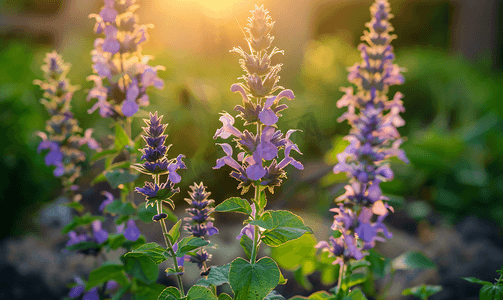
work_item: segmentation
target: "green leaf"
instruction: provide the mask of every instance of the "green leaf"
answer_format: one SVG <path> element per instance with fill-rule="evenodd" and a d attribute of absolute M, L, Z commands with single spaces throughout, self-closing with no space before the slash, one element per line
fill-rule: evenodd
<path fill-rule="evenodd" d="M 280 278 L 278 284 L 281 285 L 285 285 L 287 283 L 288 279 L 285 279 L 280 269 Z"/>
<path fill-rule="evenodd" d="M 252 209 L 248 201 L 244 199 L 237 197 L 227 198 L 226 200 L 215 207 L 215 211 L 220 212 L 236 212 L 243 213 L 247 215 L 251 216 L 252 212 Z"/>
<path fill-rule="evenodd" d="M 300 284 L 303 288 L 309 291 L 310 289 L 311 291 L 313 287 L 311 283 L 305 274 L 303 274 L 303 272 L 302 267 L 298 267 L 293 273 L 295 281 Z"/>
<path fill-rule="evenodd" d="M 105 211 L 112 214 L 127 215 L 132 215 L 136 213 L 136 210 L 130 202 L 126 202 L 124 203 L 120 200 L 114 200 L 113 202 L 109 204 L 105 207 Z"/>
<path fill-rule="evenodd" d="M 292 271 L 298 268 L 304 260 L 309 259 L 316 254 L 316 250 L 314 247 L 316 244 L 316 238 L 312 235 L 301 235 L 303 236 L 295 240 L 289 241 L 282 245 L 277 247 L 271 248 L 271 256 L 281 268 Z"/>
<path fill-rule="evenodd" d="M 218 297 L 218 300 L 232 300 L 232 297 L 225 293 L 221 293 Z"/>
<path fill-rule="evenodd" d="M 424 269 L 432 269 L 436 268 L 435 262 L 433 262 L 422 253 L 418 251 L 410 251 L 403 254 L 392 260 L 391 265 L 396 270 L 403 270 Z"/>
<path fill-rule="evenodd" d="M 368 250 L 369 255 L 365 256 L 365 259 L 370 262 L 370 268 L 372 271 L 375 277 L 379 278 L 383 278 L 386 274 L 386 270 L 388 265 L 389 265 L 391 260 L 386 258 L 373 249 Z"/>
<path fill-rule="evenodd" d="M 229 272 L 229 282 L 235 294 L 235 300 L 261 300 L 269 294 L 278 284 L 280 277 L 280 272 L 278 267 L 272 258 L 265 257 L 253 264 L 251 264 L 242 258 L 235 259 L 231 264 Z"/>
<path fill-rule="evenodd" d="M 86 250 L 89 249 L 97 249 L 101 247 L 101 245 L 94 242 L 79 242 L 81 243 L 74 244 L 70 246 L 67 246 L 66 249 L 70 251 Z"/>
<path fill-rule="evenodd" d="M 229 275 L 230 263 L 222 266 L 212 266 L 209 274 L 206 278 L 202 278 L 195 284 L 210 287 L 210 285 L 219 286 L 220 286 L 226 283 L 229 283 L 229 278 L 228 280 Z"/>
<path fill-rule="evenodd" d="M 87 291 L 96 286 L 98 286 L 111 280 L 115 280 L 115 281 L 122 286 L 128 285 L 128 280 L 124 272 L 124 266 L 120 265 L 112 264 L 107 264 L 96 269 L 92 271 L 89 275 L 89 279 L 86 285 L 86 289 Z"/>
<path fill-rule="evenodd" d="M 346 290 L 351 287 L 362 283 L 366 281 L 368 278 L 369 277 L 365 274 L 361 273 L 352 273 L 350 277 L 346 283 L 343 283 L 343 286 L 345 285 L 347 287 L 345 288 L 343 287 L 343 289 Z"/>
<path fill-rule="evenodd" d="M 143 245 L 133 251 L 129 252 L 124 255 L 127 258 L 136 258 L 145 256 L 149 258 L 157 265 L 168 259 L 170 257 L 166 249 L 161 247 L 156 243 L 152 242 Z"/>
<path fill-rule="evenodd" d="M 498 285 L 484 285 L 481 289 L 479 295 L 479 300 L 499 300 L 503 299 L 503 287 Z"/>
<path fill-rule="evenodd" d="M 100 216 L 94 216 L 89 212 L 88 212 L 81 216 L 75 216 L 70 224 L 66 225 L 62 230 L 62 234 L 66 234 L 71 231 L 80 226 L 88 225 L 92 223 L 93 221 L 97 220 L 104 221 L 104 218 Z"/>
<path fill-rule="evenodd" d="M 188 252 L 207 245 L 209 244 L 209 242 L 202 238 L 191 236 L 184 238 L 178 243 L 178 251 L 176 252 L 176 256 L 180 257 L 185 255 Z"/>
<path fill-rule="evenodd" d="M 263 299 L 266 300 L 285 300 L 285 298 L 280 294 L 277 291 L 273 290 Z"/>
<path fill-rule="evenodd" d="M 92 180 L 91 185 L 95 185 L 97 183 L 102 182 L 107 180 L 104 174 L 102 173 L 101 173 Z"/>
<path fill-rule="evenodd" d="M 189 290 L 187 294 L 187 300 L 217 300 L 217 298 L 212 292 L 212 291 L 207 288 L 202 286 L 194 285 Z"/>
<path fill-rule="evenodd" d="M 359 269 L 359 268 L 370 267 L 371 263 L 365 260 L 359 260 L 350 263 L 350 270 L 353 271 Z"/>
<path fill-rule="evenodd" d="M 157 279 L 159 274 L 159 270 L 157 264 L 148 256 L 144 255 L 139 257 L 129 258 L 125 258 L 125 264 L 124 268 L 128 274 L 142 281 L 147 284 L 153 284 Z"/>
<path fill-rule="evenodd" d="M 461 278 L 472 283 L 475 283 L 485 285 L 493 285 L 493 283 L 485 281 L 472 277 L 463 277 Z"/>
<path fill-rule="evenodd" d="M 309 297 L 295 296 L 294 297 L 289 299 L 290 300 L 299 300 L 303 299 L 318 300 L 322 300 L 329 299 L 331 300 L 336 298 L 331 295 L 331 294 L 325 291 L 319 291 L 310 295 Z"/>
<path fill-rule="evenodd" d="M 305 232 L 312 233 L 312 230 L 308 227 L 304 225 L 302 218 L 288 211 L 278 210 L 280 211 L 268 211 L 263 214 L 259 220 L 250 221 L 250 224 L 257 225 L 266 229 L 262 236 L 261 240 L 266 244 L 272 247 L 277 247 L 287 242 L 301 237 Z"/>
<path fill-rule="evenodd" d="M 172 227 L 168 233 L 171 238 L 172 243 L 176 243 L 177 242 L 180 235 L 180 231 L 179 229 L 181 225 L 182 220 L 179 220 L 176 224 L 172 226 Z"/>
<path fill-rule="evenodd" d="M 425 299 L 441 291 L 442 290 L 442 286 L 436 285 L 435 286 L 431 285 L 427 285 L 423 284 L 423 285 L 406 289 L 402 291 L 402 295 L 413 295 L 422 299 Z"/>
<path fill-rule="evenodd" d="M 150 284 L 146 284 L 140 281 L 137 281 L 136 288 L 134 292 L 133 293 L 133 300 L 157 300 L 160 294 L 166 287 L 165 285 L 157 284 L 158 283 Z M 179 300 L 177 299 L 179 298 L 175 299 L 173 300 Z"/>
<path fill-rule="evenodd" d="M 121 150 L 127 145 L 133 144 L 132 143 L 130 140 L 130 139 L 122 127 L 118 124 L 116 124 L 115 127 L 115 142 L 114 142 L 116 151 L 117 150 Z"/>
<path fill-rule="evenodd" d="M 140 176 L 137 174 L 133 174 L 123 169 L 114 169 L 116 170 L 108 171 L 104 172 L 103 174 L 110 184 L 112 188 L 117 188 L 120 184 L 131 183 L 129 182 L 133 182 Z"/>
<path fill-rule="evenodd" d="M 257 203 L 259 208 L 258 211 L 262 211 L 265 207 L 267 203 L 266 194 L 265 192 L 261 192 L 260 195 L 259 200 L 258 198 L 258 203 Z"/>
<path fill-rule="evenodd" d="M 119 150 L 113 148 L 111 149 L 103 150 L 103 151 L 95 153 L 92 157 L 90 161 L 95 162 L 99 160 L 104 158 L 113 157 L 119 154 Z"/>
<path fill-rule="evenodd" d="M 68 202 L 70 203 L 65 203 L 62 205 L 72 208 L 74 208 L 76 211 L 81 212 L 84 210 L 84 206 L 78 202 Z"/>
<path fill-rule="evenodd" d="M 243 235 L 240 240 L 240 244 L 244 251 L 248 259 L 251 259 L 251 255 L 253 247 L 253 242 L 247 235 Z"/>
<path fill-rule="evenodd" d="M 109 245 L 110 249 L 115 250 L 122 246 L 126 239 L 123 235 L 124 234 L 119 234 L 117 235 L 109 236 L 108 243 L 108 247 Z"/>
<path fill-rule="evenodd" d="M 344 297 L 343 300 L 367 300 L 367 299 L 363 293 L 358 289 L 354 289 L 347 295 L 349 296 Z"/>
<path fill-rule="evenodd" d="M 180 298 L 181 297 L 180 292 L 176 287 L 168 287 L 164 289 L 158 297 L 157 299 L 160 300 L 169 300 L 173 299 L 176 300 Z"/>

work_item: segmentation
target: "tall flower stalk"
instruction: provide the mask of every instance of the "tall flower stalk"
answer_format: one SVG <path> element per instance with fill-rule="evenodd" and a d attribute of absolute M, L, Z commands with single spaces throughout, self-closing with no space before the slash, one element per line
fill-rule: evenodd
<path fill-rule="evenodd" d="M 392 63 L 394 59 L 393 48 L 390 43 L 396 36 L 389 34 L 394 29 L 389 22 L 391 16 L 388 0 L 376 0 L 371 9 L 372 21 L 366 24 L 369 30 L 364 32 L 362 40 L 368 42 L 359 45 L 362 61 L 349 68 L 348 80 L 358 87 L 355 94 L 352 87 L 341 89 L 346 93 L 337 103 L 337 108 L 348 107 L 348 111 L 339 118 L 339 122 L 346 120 L 352 127 L 349 135 L 344 138 L 350 143 L 343 152 L 337 155 L 338 163 L 333 169 L 334 173 L 345 172 L 349 178 L 349 183 L 345 187 L 345 193 L 336 199 L 337 207 L 330 210 L 335 213 L 332 229 L 336 232 L 329 242 L 323 241 L 315 246 L 329 252 L 335 259 L 334 264 L 340 264 L 339 288 L 345 296 L 348 290 L 343 281 L 351 274 L 348 266 L 350 259 L 360 260 L 367 255 L 366 251 L 374 247 L 376 241 L 386 241 L 377 233 L 382 232 L 385 238 L 392 238 L 391 234 L 383 223 L 385 216 L 394 209 L 385 202 L 388 198 L 383 195 L 379 186 L 380 182 L 392 180 L 394 175 L 389 165 L 389 158 L 395 156 L 407 163 L 408 159 L 399 147 L 403 141 L 397 129 L 405 123 L 398 113 L 404 112 L 401 92 L 397 92 L 392 99 L 388 101 L 387 94 L 389 86 L 403 83 L 404 79 L 398 66 Z"/>
<path fill-rule="evenodd" d="M 181 176 L 176 173 L 179 169 L 187 169 L 181 158 L 185 156 L 181 154 L 176 158 L 171 160 L 167 158 L 167 153 L 170 146 L 165 146 L 164 144 L 167 137 L 164 132 L 168 124 L 161 124 L 162 116 L 158 117 L 157 112 L 150 115 L 150 119 L 143 119 L 148 126 L 143 128 L 145 133 L 142 137 L 146 143 L 146 147 L 140 150 L 142 154 L 141 160 L 145 160 L 144 164 L 136 163 L 133 167 L 142 173 L 151 175 L 155 182 L 145 182 L 144 187 L 135 190 L 145 196 L 147 201 L 146 206 L 155 206 L 157 209 L 157 214 L 152 219 L 160 223 L 167 250 L 173 259 L 174 269 L 180 274 L 176 274 L 180 291 L 183 297 L 183 285 L 181 275 L 182 271 L 179 270 L 179 260 L 177 260 L 175 253 L 178 249 L 174 249 L 173 241 L 171 241 L 166 227 L 165 220 L 168 216 L 162 211 L 163 203 L 166 202 L 174 209 L 174 202 L 170 199 L 174 194 L 179 192 L 179 188 L 174 188 L 175 184 L 181 182 Z M 166 181 L 161 183 L 161 175 L 167 175 Z"/>
<path fill-rule="evenodd" d="M 255 191 L 251 205 L 247 200 L 235 197 L 226 200 L 216 207 L 216 212 L 232 211 L 244 213 L 248 216 L 243 229 L 238 237 L 250 261 L 238 257 L 230 264 L 229 281 L 237 299 L 263 299 L 280 281 L 280 272 L 274 260 L 267 257 L 257 260 L 257 255 L 261 242 L 274 247 L 299 237 L 306 232 L 312 231 L 303 223 L 301 218 L 287 211 L 265 211 L 266 201 L 265 188 L 274 193 L 274 187 L 279 186 L 286 177 L 285 167 L 290 164 L 301 171 L 304 166 L 292 156 L 293 151 L 301 153 L 298 147 L 290 139 L 291 134 L 297 130 L 288 130 L 285 135 L 276 126 L 282 111 L 289 107 L 280 101 L 284 98 L 294 100 L 294 93 L 277 85 L 279 78 L 278 74 L 282 65 L 272 63 L 273 55 L 284 52 L 275 47 L 270 49 L 274 38 L 271 34 L 274 24 L 267 10 L 262 6 L 256 6 L 244 29 L 248 50 L 239 47 L 231 49 L 242 57 L 239 62 L 245 73 L 241 78 L 242 81 L 231 86 L 231 91 L 240 93 L 242 97 L 242 105 L 236 105 L 234 109 L 249 128 L 242 131 L 234 126 L 235 120 L 233 116 L 226 112 L 221 113 L 222 127 L 216 131 L 214 138 L 227 139 L 232 136 L 238 150 L 237 161 L 233 156 L 233 147 L 227 143 L 218 143 L 227 155 L 216 160 L 215 170 L 227 165 L 234 169 L 229 175 L 240 182 L 238 187 L 244 195 L 252 185 Z M 251 274 L 247 277 L 241 273 L 254 267 L 267 270 L 266 274 Z M 267 284 L 263 286 L 246 279 L 254 276 L 263 276 Z M 288 229 L 278 228 L 278 224 L 287 225 Z"/>
<path fill-rule="evenodd" d="M 55 166 L 53 173 L 55 177 L 61 177 L 65 193 L 69 195 L 74 193 L 78 188 L 76 181 L 81 175 L 81 168 L 80 164 L 86 160 L 84 152 L 80 150 L 81 146 L 87 144 L 89 148 L 99 151 L 100 147 L 96 140 L 92 136 L 93 129 L 87 129 L 83 134 L 78 122 L 73 116 L 71 109 L 71 101 L 74 93 L 79 87 L 72 86 L 66 76 L 70 68 L 70 64 L 64 62 L 61 56 L 55 51 L 46 54 L 44 61 L 45 63 L 41 68 L 44 73 L 44 80 L 35 80 L 34 84 L 39 85 L 44 92 L 43 96 L 44 98 L 40 100 L 51 117 L 46 123 L 45 132 L 40 131 L 36 134 L 43 139 L 38 146 L 38 152 L 45 150 L 49 150 L 45 156 L 45 164 L 48 166 Z"/>

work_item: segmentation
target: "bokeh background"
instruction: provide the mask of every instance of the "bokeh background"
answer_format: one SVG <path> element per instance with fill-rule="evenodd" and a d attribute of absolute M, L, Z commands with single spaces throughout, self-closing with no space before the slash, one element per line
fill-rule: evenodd
<path fill-rule="evenodd" d="M 503 114 L 502 37 L 503 5 L 497 0 L 390 0 L 397 39 L 393 41 L 397 64 L 406 69 L 404 85 L 391 88 L 390 95 L 399 90 L 404 96 L 406 125 L 399 130 L 407 139 L 403 146 L 411 162 L 408 166 L 394 160 L 395 180 L 381 185 L 397 211 L 387 219 L 395 238 L 380 247 L 383 253 L 393 257 L 409 249 L 422 249 L 439 265 L 435 273 L 421 277 L 418 283 L 443 284 L 445 290 L 434 299 L 469 299 L 477 295 L 477 286 L 461 282 L 460 276 L 473 276 L 492 281 L 503 260 Z M 143 48 L 143 54 L 155 56 L 153 64 L 167 67 L 159 75 L 165 82 L 165 89 L 150 92 L 150 111 L 158 111 L 169 124 L 170 157 L 183 152 L 189 169 L 182 172 L 182 199 L 193 182 L 203 181 L 217 203 L 238 193 L 236 181 L 228 176 L 229 169 L 212 170 L 216 159 L 223 154 L 212 138 L 220 124 L 218 112 L 231 111 L 242 99 L 228 90 L 241 74 L 237 54 L 228 52 L 235 46 L 245 46 L 242 29 L 254 4 L 264 4 L 275 21 L 274 44 L 286 53 L 275 60 L 283 64 L 280 85 L 293 90 L 297 96 L 278 124 L 280 129 L 302 129 L 292 137 L 303 153 L 304 172 L 288 168 L 289 178 L 269 199 L 271 209 L 286 208 L 302 215 L 315 230 L 317 239 L 327 238 L 332 217 L 328 210 L 346 182 L 345 175 L 333 175 L 330 170 L 336 162 L 335 155 L 344 149 L 349 126 L 335 121 L 344 112 L 334 105 L 342 95 L 340 86 L 349 86 L 346 68 L 361 60 L 356 48 L 369 17 L 370 0 L 294 0 L 272 1 L 226 0 L 138 1 L 140 23 L 151 23 L 150 38 Z M 48 114 L 39 102 L 43 92 L 32 81 L 42 76 L 41 65 L 46 52 L 56 49 L 72 67 L 67 77 L 81 87 L 72 100 L 73 112 L 83 128 L 95 128 L 96 136 L 105 145 L 111 142 L 111 121 L 86 112 L 93 104 L 85 100 L 92 83 L 85 78 L 92 73 L 90 52 L 96 37 L 93 32 L 94 22 L 88 15 L 99 12 L 103 1 L 55 0 L 8 0 L 0 2 L 0 187 L 2 201 L 0 235 L 2 251 L 0 277 L 11 280 L 0 288 L 0 299 L 30 299 L 31 290 L 12 291 L 17 282 L 38 282 L 38 291 L 51 299 L 58 299 L 65 291 L 64 284 L 48 287 L 42 271 L 46 258 L 22 259 L 12 253 L 37 251 L 32 248 L 47 247 L 44 251 L 59 252 L 66 239 L 46 228 L 59 227 L 70 217 L 52 206 L 61 192 L 60 182 L 35 151 L 40 140 L 33 132 L 43 129 Z M 81 181 L 84 202 L 97 203 L 100 189 L 111 189 L 106 186 L 91 186 L 90 181 L 100 170 L 100 164 L 88 165 Z M 215 223 L 241 225 L 239 217 L 217 215 Z M 56 245 L 39 244 L 49 235 L 55 236 Z M 140 134 L 141 119 L 135 119 L 132 135 Z M 303 293 L 291 283 L 282 293 Z M 416 274 L 404 281 L 405 287 L 418 278 Z M 184 205 L 179 201 L 179 214 L 183 213 Z M 319 275 L 313 274 L 312 281 L 319 281 Z"/>

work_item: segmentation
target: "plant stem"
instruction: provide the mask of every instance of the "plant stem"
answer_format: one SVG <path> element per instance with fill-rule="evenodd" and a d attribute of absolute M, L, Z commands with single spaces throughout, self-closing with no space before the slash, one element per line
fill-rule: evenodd
<path fill-rule="evenodd" d="M 378 300 L 382 300 L 386 299 L 387 294 L 392 284 L 394 276 L 396 271 L 392 268 L 391 269 L 390 274 L 390 278 L 381 294 L 378 298 Z"/>
<path fill-rule="evenodd" d="M 340 267 L 338 281 L 338 288 L 339 286 L 338 295 L 342 289 L 342 279 L 344 275 L 344 269 L 345 265 L 343 260 L 342 266 L 341 264 Z"/>
<path fill-rule="evenodd" d="M 251 256 L 251 264 L 255 264 L 258 250 L 258 243 L 259 227 L 256 225 L 254 225 L 254 235 L 252 251 Z M 256 211 L 260 210 L 259 209 L 258 204 L 260 197 L 260 188 L 261 187 L 255 186 L 255 199 Z M 253 217 L 255 218 L 257 214 Z"/>
<path fill-rule="evenodd" d="M 170 253 L 172 257 L 175 271 L 177 272 L 179 271 L 178 266 L 177 260 L 174 252 L 172 243 L 168 237 L 168 233 L 164 219 L 161 219 L 160 222 L 163 235 L 167 248 Z M 182 297 L 184 297 L 184 290 L 181 275 L 177 275 L 176 274 L 180 292 Z M 162 201 L 157 200 L 156 202 L 157 206 L 157 213 L 160 214 L 162 213 Z M 160 175 L 156 175 L 158 176 L 155 176 L 155 184 L 158 184 Z"/>

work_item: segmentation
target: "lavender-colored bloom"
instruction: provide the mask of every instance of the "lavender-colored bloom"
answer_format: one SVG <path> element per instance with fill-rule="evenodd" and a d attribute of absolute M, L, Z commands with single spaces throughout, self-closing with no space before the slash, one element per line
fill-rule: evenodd
<path fill-rule="evenodd" d="M 87 242 L 96 244 L 96 247 L 90 247 L 83 249 L 77 250 L 77 252 L 86 255 L 91 255 L 95 256 L 99 254 L 101 247 L 99 244 L 102 244 L 108 240 L 108 232 L 102 228 L 102 224 L 100 220 L 96 220 L 91 223 L 92 232 L 92 236 L 91 236 L 85 232 L 79 234 L 75 231 L 71 231 L 68 233 L 69 239 L 66 244 L 66 248 L 83 242 Z"/>
<path fill-rule="evenodd" d="M 252 240 L 254 239 L 255 230 L 255 226 L 251 225 L 252 224 L 247 224 L 240 232 L 240 234 L 236 237 L 239 241 L 244 234 Z M 252 213 L 251 215 L 255 220 L 256 216 L 256 210 L 255 203 L 252 203 L 251 205 Z"/>
<path fill-rule="evenodd" d="M 46 54 L 44 61 L 47 63 L 40 68 L 44 71 L 44 80 L 35 80 L 34 84 L 39 85 L 44 92 L 44 98 L 40 101 L 46 108 L 51 117 L 46 123 L 46 132 L 37 132 L 37 135 L 42 139 L 37 149 L 38 153 L 49 150 L 45 155 L 44 161 L 46 165 L 55 167 L 53 174 L 57 177 L 61 177 L 64 185 L 64 191 L 70 194 L 74 192 L 75 181 L 80 175 L 81 166 L 79 164 L 85 160 L 85 155 L 79 148 L 85 144 L 91 149 L 99 151 L 101 150 L 98 143 L 92 136 L 92 129 L 87 129 L 82 137 L 81 135 L 82 129 L 78 126 L 78 121 L 74 119 L 71 110 L 71 100 L 74 92 L 77 88 L 71 85 L 65 74 L 69 71 L 70 65 L 64 62 L 60 55 L 54 51 Z"/>
<path fill-rule="evenodd" d="M 350 143 L 343 152 L 337 155 L 339 163 L 333 168 L 334 173 L 345 172 L 350 179 L 345 188 L 346 192 L 335 200 L 340 204 L 338 208 L 331 209 L 335 214 L 332 229 L 340 231 L 342 235 L 337 241 L 331 240 L 332 244 L 344 245 L 344 256 L 334 254 L 341 264 L 341 257 L 347 258 L 347 253 L 353 258 L 359 260 L 367 253 L 361 252 L 373 248 L 376 241 L 386 241 L 378 233 L 382 232 L 385 238 L 393 237 L 382 222 L 389 211 L 394 209 L 383 201 L 388 200 L 382 193 L 379 183 L 392 180 L 394 175 L 387 160 L 389 157 L 396 156 L 404 162 L 408 162 L 404 152 L 398 148 L 403 141 L 396 127 L 403 126 L 405 122 L 398 114 L 404 111 L 401 93 L 396 93 L 392 100 L 388 100 L 386 94 L 390 85 L 402 84 L 404 80 L 399 67 L 393 63 L 394 58 L 393 49 L 389 42 L 395 37 L 389 34 L 393 29 L 388 21 L 390 17 L 390 10 L 388 0 L 376 0 L 371 8 L 372 20 L 367 25 L 369 31 L 365 31 L 362 39 L 369 44 L 361 44 L 358 48 L 361 53 L 362 61 L 349 69 L 348 80 L 357 86 L 358 90 L 355 94 L 352 87 L 340 89 L 346 94 L 337 102 L 337 107 L 348 107 L 348 111 L 338 121 L 347 120 L 352 127 L 350 133 L 346 138 Z M 335 249 L 329 248 L 325 242 L 317 248 Z M 356 239 L 362 240 L 364 246 L 358 246 Z M 377 221 L 371 222 L 374 215 L 378 215 Z"/>
<path fill-rule="evenodd" d="M 107 205 L 111 204 L 114 200 L 114 195 L 107 191 L 103 191 L 102 194 L 107 198 L 100 204 L 99 209 L 101 211 L 103 211 Z"/>
<path fill-rule="evenodd" d="M 127 240 L 131 241 L 135 241 L 140 237 L 141 233 L 133 220 L 129 219 L 125 224 L 118 225 L 116 229 L 117 233 L 121 234 L 122 233 Z"/>
<path fill-rule="evenodd" d="M 96 38 L 92 52 L 93 70 L 97 75 L 88 76 L 88 80 L 93 80 L 95 84 L 94 88 L 90 90 L 87 100 L 95 98 L 98 102 L 87 112 L 91 113 L 99 108 L 100 116 L 119 118 L 130 117 L 136 114 L 141 106 L 147 106 L 149 102 L 146 91 L 149 86 L 153 86 L 159 89 L 163 89 L 164 83 L 157 75 L 157 70 L 164 70 L 162 66 L 153 67 L 148 65 L 150 57 L 141 55 L 141 44 L 147 40 L 147 28 L 151 25 L 138 25 L 138 16 L 134 13 L 138 5 L 133 5 L 136 1 L 122 1 L 104 0 L 105 5 L 98 14 L 92 14 L 88 17 L 96 19 L 94 31 L 98 34 L 104 34 L 104 38 Z"/>
<path fill-rule="evenodd" d="M 108 232 L 102 228 L 102 224 L 100 220 L 96 220 L 94 221 L 93 221 L 91 225 L 92 225 L 93 235 L 94 239 L 100 244 L 104 242 L 108 239 Z"/>
<path fill-rule="evenodd" d="M 226 112 L 222 113 L 220 119 L 222 126 L 215 132 L 214 139 L 220 138 L 227 139 L 232 136 L 237 143 L 237 147 L 240 151 L 237 162 L 233 157 L 232 147 L 226 143 L 219 143 L 227 156 L 217 159 L 215 170 L 227 165 L 235 169 L 229 174 L 240 182 L 238 186 L 244 194 L 252 184 L 256 185 L 267 186 L 272 193 L 275 186 L 281 185 L 281 178 L 286 178 L 286 172 L 282 169 L 290 164 L 301 170 L 302 164 L 290 156 L 292 147 L 299 153 L 299 149 L 289 138 L 293 131 L 288 131 L 284 138 L 280 130 L 276 130 L 276 124 L 281 116 L 280 112 L 289 106 L 280 103 L 281 98 L 294 99 L 294 93 L 277 85 L 279 78 L 278 74 L 282 64 L 272 65 L 271 60 L 272 56 L 278 53 L 284 53 L 276 48 L 268 51 L 274 38 L 269 34 L 275 24 L 263 6 L 255 6 L 248 24 L 244 31 L 248 33 L 245 39 L 250 48 L 249 53 L 240 47 L 231 50 L 241 55 L 240 65 L 246 73 L 242 78 L 244 82 L 233 84 L 230 91 L 238 93 L 242 96 L 242 105 L 236 105 L 234 110 L 240 112 L 239 117 L 244 120 L 244 126 L 253 125 L 258 130 L 255 134 L 247 130 L 241 131 L 234 126 L 235 121 L 233 116 Z M 281 150 L 284 150 L 285 157 L 278 166 L 276 159 L 281 155 Z M 276 90 L 283 90 L 277 94 L 273 95 Z"/>

